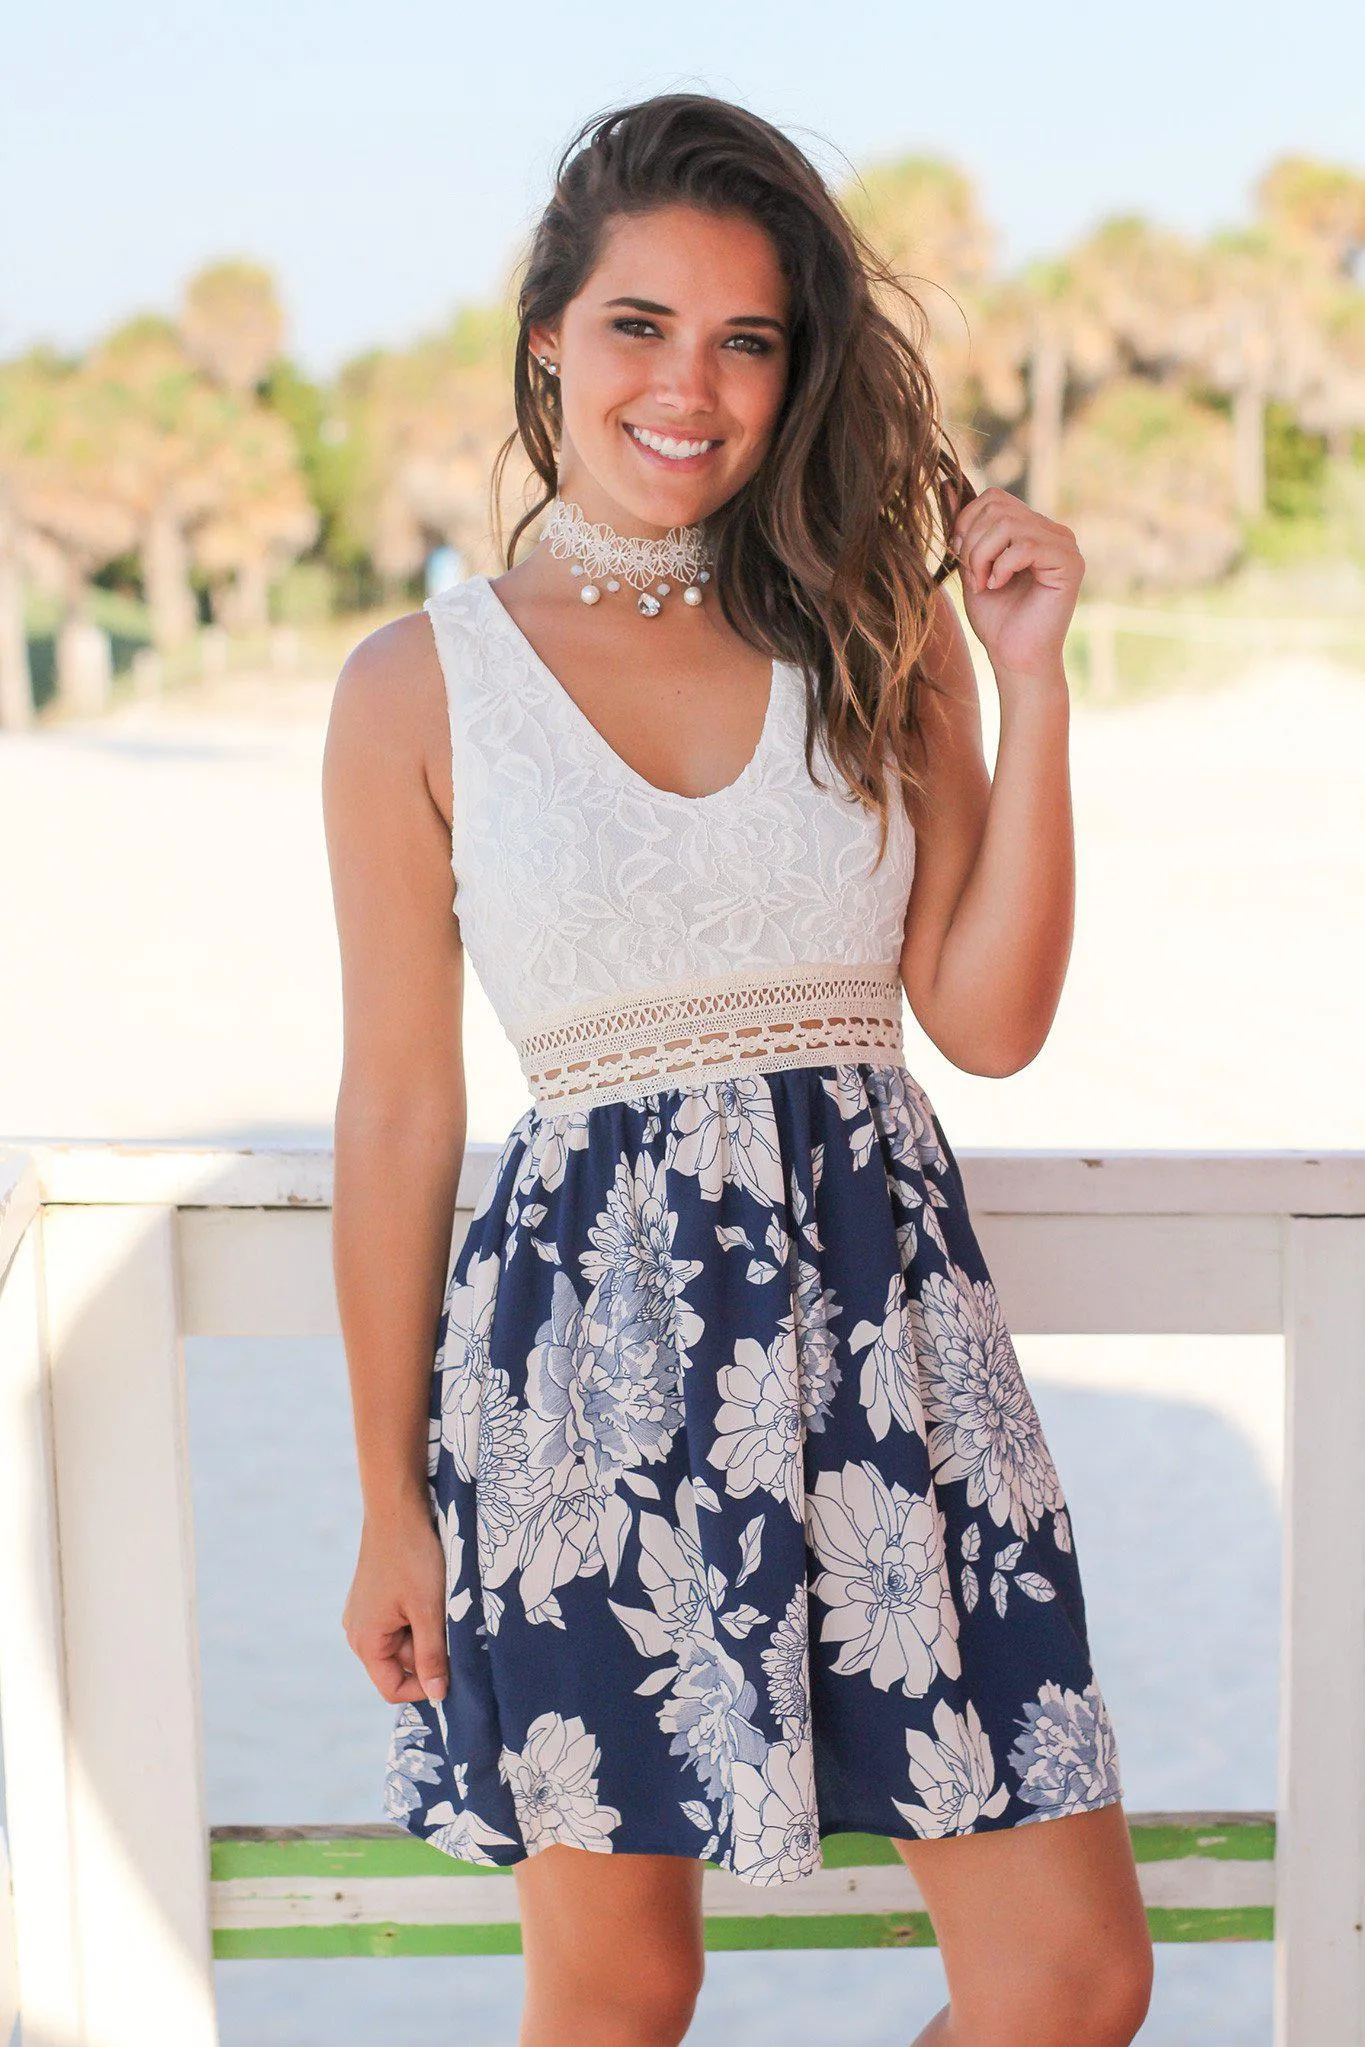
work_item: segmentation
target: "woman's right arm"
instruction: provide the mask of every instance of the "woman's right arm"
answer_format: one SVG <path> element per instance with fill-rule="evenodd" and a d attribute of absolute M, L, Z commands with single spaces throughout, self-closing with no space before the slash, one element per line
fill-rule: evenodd
<path fill-rule="evenodd" d="M 347 659 L 336 686 L 323 762 L 323 809 L 341 960 L 344 1046 L 335 1122 L 333 1269 L 350 1385 L 363 1513 L 359 1560 L 342 1619 L 349 1641 L 382 1696 L 391 1702 L 444 1695 L 447 1675 L 444 1558 L 427 1491 L 428 1399 L 467 1127 L 461 1034 L 463 951 L 452 903 L 449 826 L 433 791 L 450 756 L 445 691 L 429 623 L 419 612 L 371 634 Z"/>

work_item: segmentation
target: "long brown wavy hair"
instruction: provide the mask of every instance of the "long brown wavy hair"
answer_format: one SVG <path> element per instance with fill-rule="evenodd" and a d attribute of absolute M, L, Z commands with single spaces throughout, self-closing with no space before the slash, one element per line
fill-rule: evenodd
<path fill-rule="evenodd" d="M 923 666 L 935 585 L 956 565 L 949 554 L 930 567 L 957 509 L 975 494 L 946 436 L 923 350 L 929 326 L 919 301 L 849 220 L 808 158 L 778 128 L 736 104 L 703 94 L 672 92 L 597 115 L 583 125 L 560 157 L 553 191 L 519 268 L 514 374 L 515 429 L 497 453 L 490 506 L 497 549 L 511 568 L 519 539 L 555 496 L 561 423 L 559 388 L 528 345 L 533 323 L 553 324 L 592 275 L 611 219 L 683 202 L 713 214 L 744 213 L 769 233 L 791 290 L 792 310 L 788 384 L 770 445 L 756 473 L 704 522 L 714 554 L 714 584 L 725 618 L 748 643 L 802 670 L 807 685 L 806 766 L 812 776 L 816 724 L 822 727 L 830 760 L 880 822 L 879 862 L 888 842 L 888 766 L 904 804 L 922 784 L 907 755 L 920 726 L 921 690 L 942 688 Z M 543 489 L 504 542 L 501 500 L 504 466 L 519 441 Z"/>

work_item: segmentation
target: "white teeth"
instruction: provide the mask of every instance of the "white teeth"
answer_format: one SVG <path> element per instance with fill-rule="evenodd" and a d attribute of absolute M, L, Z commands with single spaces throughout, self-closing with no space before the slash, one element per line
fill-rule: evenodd
<path fill-rule="evenodd" d="M 711 440 L 682 441 L 631 425 L 628 429 L 632 436 L 654 451 L 670 459 L 684 459 L 704 452 L 716 443 Z"/>

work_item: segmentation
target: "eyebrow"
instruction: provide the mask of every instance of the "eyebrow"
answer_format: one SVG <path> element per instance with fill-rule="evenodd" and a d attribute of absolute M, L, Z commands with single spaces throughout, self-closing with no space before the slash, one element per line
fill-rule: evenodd
<path fill-rule="evenodd" d="M 675 310 L 659 303 L 633 297 L 616 297 L 603 302 L 606 307 L 632 307 L 648 314 L 664 316 L 675 316 Z M 725 323 L 732 326 L 754 326 L 771 328 L 779 333 L 786 332 L 782 322 L 770 316 L 754 314 L 733 316 Z"/>

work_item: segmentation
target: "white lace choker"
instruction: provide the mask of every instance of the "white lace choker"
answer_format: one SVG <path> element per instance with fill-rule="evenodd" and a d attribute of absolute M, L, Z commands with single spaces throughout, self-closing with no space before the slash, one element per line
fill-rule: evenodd
<path fill-rule="evenodd" d="M 675 586 L 681 586 L 685 604 L 696 605 L 702 603 L 702 586 L 709 581 L 711 555 L 701 524 L 674 527 L 662 538 L 621 535 L 604 523 L 589 523 L 579 506 L 556 495 L 549 508 L 543 536 L 556 559 L 572 558 L 572 575 L 587 578 L 578 590 L 581 602 L 596 605 L 605 590 L 616 593 L 623 579 L 640 593 L 635 606 L 643 616 L 658 616 L 663 601 Z"/>

